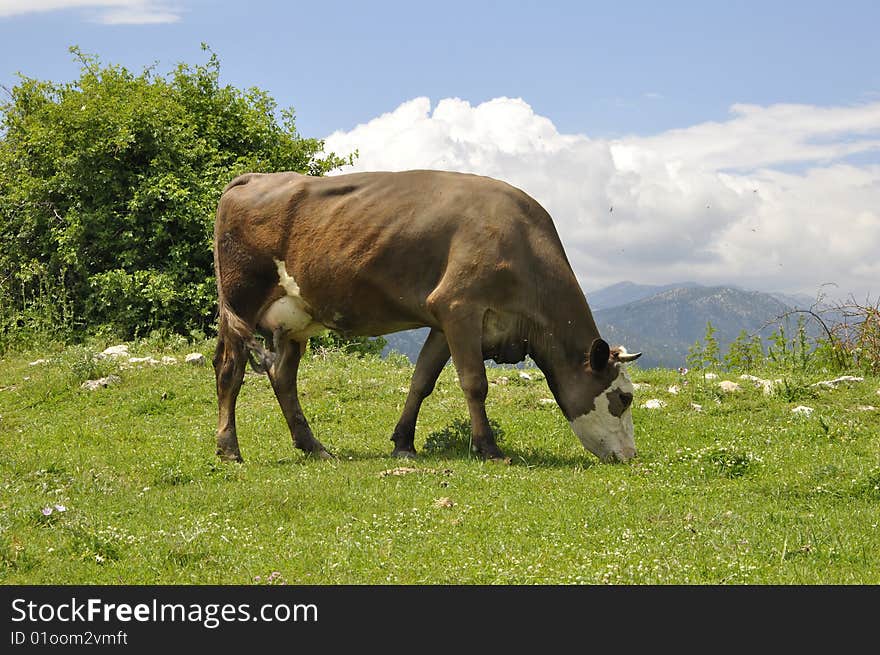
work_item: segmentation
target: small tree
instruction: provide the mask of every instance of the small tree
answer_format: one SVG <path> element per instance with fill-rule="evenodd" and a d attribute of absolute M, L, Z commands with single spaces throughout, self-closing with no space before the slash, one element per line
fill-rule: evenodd
<path fill-rule="evenodd" d="M 718 342 L 715 337 L 716 329 L 711 323 L 711 321 L 707 321 L 706 331 L 704 336 L 705 344 L 703 355 L 707 368 L 716 368 L 720 365 L 719 358 L 720 351 Z"/>
<path fill-rule="evenodd" d="M 762 365 L 764 356 L 762 343 L 759 335 L 750 335 L 744 328 L 728 347 L 728 351 L 724 357 L 725 369 L 732 371 L 736 370 L 750 373 Z"/>
<path fill-rule="evenodd" d="M 219 59 L 205 46 L 209 61 L 199 66 L 179 65 L 166 77 L 149 68 L 138 74 L 70 48 L 82 67 L 77 81 L 59 84 L 22 77 L 0 109 L 0 292 L 7 333 L 24 327 L 34 302 L 44 298 L 46 312 L 55 304 L 68 307 L 77 324 L 60 327 L 93 330 L 106 325 L 121 337 L 133 337 L 160 327 L 187 335 L 191 330 L 212 331 L 216 315 L 212 252 L 213 217 L 222 187 L 240 172 L 290 170 L 320 175 L 347 162 L 335 156 L 322 154 L 323 141 L 301 137 L 296 131 L 293 110 L 278 111 L 275 101 L 256 87 L 243 91 L 220 83 Z"/>
<path fill-rule="evenodd" d="M 708 320 L 703 342 L 698 339 L 689 349 L 686 359 L 689 368 L 705 373 L 706 370 L 719 367 L 719 346 L 715 336 L 716 330 Z"/>

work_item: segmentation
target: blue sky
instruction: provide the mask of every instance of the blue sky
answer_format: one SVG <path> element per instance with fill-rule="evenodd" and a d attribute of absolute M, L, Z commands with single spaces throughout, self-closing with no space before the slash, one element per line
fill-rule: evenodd
<path fill-rule="evenodd" d="M 181 61 L 202 62 L 200 43 L 207 42 L 220 57 L 225 81 L 238 86 L 258 86 L 270 92 L 281 105 L 296 108 L 302 133 L 320 137 L 338 129 L 349 129 L 416 96 L 464 98 L 474 103 L 501 96 L 521 97 L 563 131 L 599 136 L 647 133 L 725 117 L 732 103 L 850 104 L 880 97 L 880 4 L 873 2 L 556 2 L 549 1 L 339 2 L 215 2 L 200 0 L 152 3 L 177 19 L 174 23 L 103 24 L 100 4 L 72 1 L 73 8 L 0 17 L 0 83 L 10 86 L 17 72 L 42 79 L 62 80 L 74 77 L 78 68 L 66 49 L 71 45 L 136 70 L 158 61 L 162 71 Z M 40 0 L 24 0 L 3 5 L 36 6 Z"/>
<path fill-rule="evenodd" d="M 822 282 L 835 281 L 847 293 L 877 292 L 880 208 L 880 2 L 457 2 L 214 2 L 199 0 L 0 0 L 0 85 L 14 86 L 16 73 L 59 82 L 77 77 L 77 65 L 67 50 L 69 45 L 134 70 L 157 62 L 159 71 L 206 60 L 199 43 L 206 42 L 220 56 L 222 80 L 239 87 L 257 86 L 269 92 L 282 107 L 294 106 L 301 134 L 327 139 L 334 149 L 360 148 L 360 168 L 449 167 L 501 177 L 526 189 L 552 211 L 585 289 L 622 279 L 662 282 L 698 278 L 705 282 L 736 281 L 753 286 L 814 293 Z M 615 245 L 615 253 L 590 252 L 590 241 L 598 233 Z M 826 233 L 846 220 L 851 242 Z M 546 179 L 564 168 L 564 179 Z M 617 202 L 613 223 L 607 214 Z"/>

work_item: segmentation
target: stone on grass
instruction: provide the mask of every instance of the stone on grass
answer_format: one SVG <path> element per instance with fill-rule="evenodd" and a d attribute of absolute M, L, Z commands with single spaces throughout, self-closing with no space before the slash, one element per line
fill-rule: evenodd
<path fill-rule="evenodd" d="M 201 366 L 205 365 L 206 361 L 205 357 L 202 353 L 194 352 L 186 355 L 185 359 L 185 363 L 196 366 Z"/>
<path fill-rule="evenodd" d="M 741 390 L 740 384 L 732 381 L 724 380 L 719 382 L 719 386 L 722 391 L 730 393 L 737 392 Z"/>
<path fill-rule="evenodd" d="M 805 416 L 810 416 L 814 412 L 814 408 L 807 406 L 800 405 L 792 409 L 792 413 Z"/>
<path fill-rule="evenodd" d="M 160 362 L 164 365 L 170 365 L 177 364 L 177 360 L 175 357 L 169 356 L 163 356 Z"/>
<path fill-rule="evenodd" d="M 832 380 L 820 381 L 810 386 L 832 389 L 836 389 L 841 383 L 850 383 L 861 382 L 865 379 L 860 377 L 845 375 Z"/>
<path fill-rule="evenodd" d="M 113 358 L 122 357 L 129 357 L 128 344 L 121 344 L 113 346 L 107 348 L 99 354 L 98 358 L 104 358 L 109 357 Z"/>
<path fill-rule="evenodd" d="M 28 363 L 29 366 L 36 366 L 46 364 L 50 362 L 48 361 L 50 360 L 41 358 L 36 360 Z"/>
<path fill-rule="evenodd" d="M 642 407 L 648 409 L 660 409 L 666 406 L 665 402 L 659 399 L 650 399 L 646 401 L 646 402 L 642 404 Z"/>
<path fill-rule="evenodd" d="M 130 357 L 128 361 L 129 364 L 140 364 L 155 365 L 159 363 L 157 360 L 150 356 L 145 357 Z"/>
<path fill-rule="evenodd" d="M 680 387 L 677 385 L 672 385 L 668 387 L 667 392 L 673 395 L 677 395 L 680 391 Z"/>
<path fill-rule="evenodd" d="M 772 392 L 773 386 L 782 382 L 781 378 L 774 380 L 763 379 L 759 377 L 747 374 L 740 375 L 740 380 L 750 381 L 754 383 L 756 387 L 761 387 L 764 395 L 770 395 Z"/>
<path fill-rule="evenodd" d="M 101 388 L 105 388 L 118 383 L 121 382 L 121 377 L 114 375 L 111 375 L 93 380 L 87 380 L 81 384 L 81 388 L 86 390 L 93 391 Z"/>

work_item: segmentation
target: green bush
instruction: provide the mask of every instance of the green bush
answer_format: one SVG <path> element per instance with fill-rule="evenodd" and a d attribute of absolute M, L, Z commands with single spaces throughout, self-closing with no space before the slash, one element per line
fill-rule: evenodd
<path fill-rule="evenodd" d="M 216 294 L 212 258 L 212 233 L 216 204 L 223 186 L 241 172 L 290 170 L 319 175 L 346 163 L 335 155 L 322 155 L 323 141 L 301 137 L 296 131 L 292 109 L 279 111 L 270 95 L 256 88 L 243 91 L 220 83 L 219 59 L 204 46 L 210 57 L 204 65 L 179 64 L 168 76 L 149 68 L 136 75 L 122 66 L 101 64 L 98 59 L 71 48 L 82 67 L 77 81 L 58 84 L 21 76 L 0 108 L 0 306 L 2 313 L 0 348 L 21 332 L 69 337 L 71 333 L 108 328 L 119 337 L 130 339 L 160 328 L 187 335 L 195 329 L 209 334 L 214 327 Z"/>

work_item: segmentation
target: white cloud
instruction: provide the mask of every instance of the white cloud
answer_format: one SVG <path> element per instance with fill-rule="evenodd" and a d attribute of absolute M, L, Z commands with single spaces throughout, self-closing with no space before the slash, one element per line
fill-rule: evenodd
<path fill-rule="evenodd" d="M 880 165 L 847 163 L 848 155 L 880 152 L 880 102 L 848 107 L 817 107 L 805 105 L 734 105 L 729 121 L 704 123 L 651 136 L 606 140 L 559 132 L 548 118 L 536 114 L 522 99 L 498 98 L 476 106 L 459 99 L 443 99 L 432 109 L 429 98 L 417 98 L 347 132 L 338 131 L 326 138 L 326 150 L 344 154 L 359 149 L 359 159 L 344 171 L 432 168 L 479 173 L 508 181 L 536 198 L 552 214 L 573 266 L 586 290 L 624 279 L 655 283 L 694 280 L 706 283 L 736 283 L 758 289 L 815 293 L 824 282 L 836 282 L 842 295 L 876 296 L 880 289 L 877 276 L 880 247 Z"/>
<path fill-rule="evenodd" d="M 46 12 L 70 9 L 83 9 L 92 10 L 93 20 L 106 24 L 148 24 L 177 22 L 180 18 L 181 9 L 176 4 L 154 0 L 0 0 L 0 17 L 16 16 L 29 13 Z"/>

